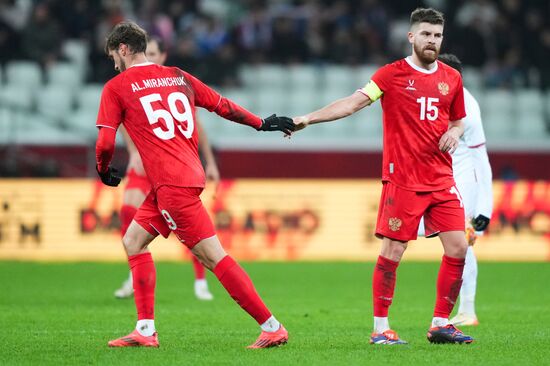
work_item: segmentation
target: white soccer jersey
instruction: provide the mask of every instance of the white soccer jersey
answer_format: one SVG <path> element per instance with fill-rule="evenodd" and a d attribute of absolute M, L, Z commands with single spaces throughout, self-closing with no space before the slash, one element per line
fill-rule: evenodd
<path fill-rule="evenodd" d="M 492 191 L 492 174 L 485 145 L 486 141 L 481 118 L 480 108 L 478 103 L 468 90 L 464 88 L 465 107 L 467 116 L 463 119 L 464 127 L 464 133 L 459 142 L 459 146 L 452 156 L 453 158 L 453 174 L 459 190 L 463 198 L 464 202 L 466 215 L 470 217 L 474 217 L 480 214 L 490 218 L 492 213 L 493 200 Z"/>
<path fill-rule="evenodd" d="M 463 119 L 464 129 L 464 133 L 460 140 L 457 149 L 452 155 L 453 161 L 453 175 L 458 189 L 461 195 L 466 218 L 468 221 L 480 214 L 485 216 L 491 218 L 493 206 L 492 179 L 492 173 L 485 145 L 486 141 L 481 119 L 480 107 L 476 100 L 466 88 L 464 88 L 465 107 L 467 116 Z M 423 217 L 420 223 L 418 235 L 425 236 Z"/>

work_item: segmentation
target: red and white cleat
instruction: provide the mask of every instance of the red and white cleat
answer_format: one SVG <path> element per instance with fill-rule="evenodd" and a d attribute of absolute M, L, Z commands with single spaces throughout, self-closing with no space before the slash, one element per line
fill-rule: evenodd
<path fill-rule="evenodd" d="M 156 331 L 152 336 L 145 337 L 141 335 L 137 330 L 135 330 L 128 335 L 108 342 L 108 347 L 159 347 L 158 334 Z"/>
<path fill-rule="evenodd" d="M 255 349 L 264 348 L 277 347 L 286 344 L 288 341 L 288 333 L 282 324 L 281 324 L 279 329 L 275 332 L 268 332 L 262 331 L 260 335 L 256 341 L 251 345 L 246 348 L 250 349 Z"/>

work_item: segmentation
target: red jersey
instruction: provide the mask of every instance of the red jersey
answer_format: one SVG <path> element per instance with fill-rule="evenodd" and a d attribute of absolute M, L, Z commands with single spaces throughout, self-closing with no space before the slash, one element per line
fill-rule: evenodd
<path fill-rule="evenodd" d="M 239 123 L 247 124 L 259 129 L 261 125 L 261 119 L 225 98 L 189 74 L 176 67 L 166 67 L 149 63 L 134 65 L 107 82 L 103 90 L 96 126 L 116 129 L 122 123 L 141 156 L 146 174 L 155 190 L 162 185 L 169 185 L 189 187 L 205 187 L 205 175 L 198 155 L 198 134 L 195 125 L 195 105 L 217 113 L 221 116 Z"/>
<path fill-rule="evenodd" d="M 361 92 L 366 93 L 373 102 L 381 96 L 383 112 L 383 164 L 382 181 L 389 181 L 402 188 L 415 191 L 435 191 L 454 186 L 451 155 L 440 151 L 438 146 L 440 138 L 448 129 L 449 121 L 456 121 L 466 116 L 462 80 L 459 72 L 438 60 L 432 70 L 427 70 L 417 67 L 409 57 L 381 67 L 372 77 L 371 81 Z"/>

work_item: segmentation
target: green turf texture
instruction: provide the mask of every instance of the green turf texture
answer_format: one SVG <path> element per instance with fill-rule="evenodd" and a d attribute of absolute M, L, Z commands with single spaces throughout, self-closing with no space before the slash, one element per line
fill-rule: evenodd
<path fill-rule="evenodd" d="M 521 365 L 548 364 L 550 359 L 550 264 L 480 263 L 477 307 L 481 326 L 462 328 L 477 339 L 472 345 L 433 345 L 427 342 L 426 335 L 433 309 L 438 263 L 417 263 L 404 261 L 399 269 L 395 298 L 390 313 L 392 327 L 410 344 L 406 346 L 373 346 L 368 344 L 372 323 L 371 287 L 372 263 L 244 263 L 245 267 L 271 310 L 290 332 L 290 343 L 280 348 L 260 350 L 244 349 L 259 335 L 259 327 L 229 297 L 213 275 L 207 274 L 215 299 L 211 303 L 195 300 L 192 290 L 192 269 L 189 263 L 157 263 L 156 325 L 160 336 L 160 349 L 144 349 L 138 348 L 108 349 L 107 340 L 130 333 L 135 324 L 134 300 L 116 300 L 112 294 L 128 272 L 124 263 L 36 263 L 0 262 L 0 365 L 23 364 L 82 365 L 86 364 L 141 365 L 215 365 L 219 364 L 282 365 Z"/>

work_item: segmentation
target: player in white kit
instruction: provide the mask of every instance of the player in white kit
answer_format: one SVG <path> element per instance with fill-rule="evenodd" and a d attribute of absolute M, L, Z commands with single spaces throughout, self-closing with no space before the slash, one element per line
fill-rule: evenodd
<path fill-rule="evenodd" d="M 493 204 L 492 181 L 492 173 L 486 148 L 486 141 L 482 123 L 479 104 L 468 90 L 464 88 L 466 116 L 463 120 L 465 131 L 459 142 L 459 146 L 453 154 L 453 173 L 456 185 L 462 197 L 466 219 L 466 233 L 469 245 L 467 253 L 463 275 L 463 282 L 460 293 L 460 301 L 457 315 L 449 322 L 456 325 L 477 325 L 478 321 L 475 311 L 475 298 L 477 279 L 477 262 L 473 249 L 476 238 L 487 228 L 492 214 Z M 462 68 L 460 60 L 452 54 L 444 54 L 439 56 L 440 61 L 456 69 L 462 73 Z M 424 225 L 422 220 L 419 229 L 419 235 L 424 235 Z"/>

